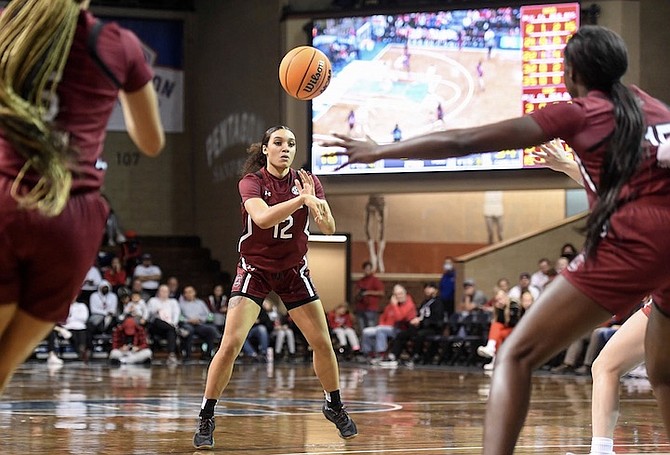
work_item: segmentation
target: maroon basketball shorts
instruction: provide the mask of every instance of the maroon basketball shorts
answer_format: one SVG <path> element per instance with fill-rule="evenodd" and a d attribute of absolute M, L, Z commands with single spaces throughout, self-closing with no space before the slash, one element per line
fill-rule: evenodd
<path fill-rule="evenodd" d="M 70 305 L 78 294 L 86 274 L 95 261 L 101 243 L 109 207 L 97 191 L 72 195 L 63 212 L 58 216 L 49 218 L 41 215 L 35 210 L 18 209 L 16 202 L 10 195 L 11 179 L 0 177 L 0 304 L 18 303 L 19 307 L 34 317 L 51 322 L 65 321 Z"/>
<path fill-rule="evenodd" d="M 670 225 L 670 207 L 666 207 L 641 200 L 629 203 L 624 206 L 611 217 L 607 235 L 600 243 L 595 257 L 585 259 L 581 253 L 572 261 L 563 275 L 577 288 L 612 314 L 623 314 L 637 305 L 646 297 L 650 295 L 663 313 L 670 315 L 670 236 L 668 232 Z"/>
<path fill-rule="evenodd" d="M 289 310 L 319 299 L 317 292 L 311 280 L 309 270 L 304 259 L 297 266 L 281 272 L 269 272 L 261 270 L 248 263 L 242 258 L 238 264 L 236 275 L 232 288 L 231 297 L 238 296 L 244 296 L 261 305 L 266 296 L 273 290 L 281 298 L 285 306 Z"/>

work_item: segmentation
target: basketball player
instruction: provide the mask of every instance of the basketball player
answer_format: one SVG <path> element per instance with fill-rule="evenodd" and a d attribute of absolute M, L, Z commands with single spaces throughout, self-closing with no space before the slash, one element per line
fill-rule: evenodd
<path fill-rule="evenodd" d="M 651 302 L 649 298 L 642 309 L 626 320 L 605 345 L 593 363 L 591 370 L 593 380 L 592 387 L 592 437 L 590 455 L 613 455 L 614 433 L 619 413 L 620 378 L 644 361 L 644 338 L 649 314 L 651 310 Z M 545 165 L 554 170 L 563 172 L 578 183 L 583 186 L 583 180 L 577 162 L 569 158 L 560 140 L 556 139 L 540 146 L 541 147 L 532 153 L 535 157 L 543 160 Z M 569 452 L 565 455 L 575 455 Z"/>
<path fill-rule="evenodd" d="M 65 319 L 100 246 L 109 208 L 100 195 L 104 172 L 97 163 L 102 153 L 107 123 L 117 99 L 121 101 L 129 134 L 140 150 L 151 157 L 157 155 L 165 143 L 150 68 L 146 63 L 140 42 L 135 35 L 115 24 L 102 25 L 87 11 L 89 0 L 12 0 L 0 17 L 0 146 L 0 391 L 6 386 L 16 367 L 30 355 L 35 347 L 54 327 L 55 322 Z"/>
<path fill-rule="evenodd" d="M 477 65 L 476 68 L 477 78 L 480 92 L 481 91 L 485 91 L 484 70 L 483 66 L 483 62 L 480 60 Z"/>
<path fill-rule="evenodd" d="M 225 328 L 220 347 L 210 365 L 200 415 L 199 426 L 192 443 L 198 449 L 213 448 L 214 408 L 230 379 L 234 363 L 260 310 L 265 297 L 273 290 L 280 296 L 293 320 L 302 332 L 313 350 L 314 370 L 324 389 L 326 399 L 322 409 L 326 418 L 335 424 L 341 437 L 347 439 L 357 436 L 357 427 L 344 408 L 340 397 L 338 364 L 332 345 L 323 306 L 311 281 L 305 257 L 307 250 L 309 217 L 310 212 L 320 230 L 327 235 L 335 233 L 335 223 L 319 180 L 303 170 L 297 171 L 291 168 L 296 152 L 295 134 L 286 126 L 275 126 L 266 131 L 260 143 L 252 144 L 239 186 L 242 203 L 244 230 L 239 242 L 240 259 L 230 298 Z"/>
<path fill-rule="evenodd" d="M 531 147 L 561 136 L 572 148 L 579 159 L 580 169 L 592 210 L 587 222 L 585 249 L 542 294 L 502 347 L 497 358 L 484 426 L 484 454 L 512 454 L 528 411 L 532 371 L 613 314 L 621 314 L 650 294 L 654 300 L 645 337 L 646 367 L 663 415 L 666 430 L 670 430 L 670 351 L 666 347 L 670 337 L 670 285 L 668 281 L 670 244 L 667 228 L 670 222 L 670 168 L 657 155 L 659 144 L 667 141 L 664 133 L 670 126 L 670 112 L 665 105 L 636 87 L 627 87 L 621 81 L 628 65 L 626 46 L 620 36 L 602 26 L 583 26 L 566 44 L 564 80 L 573 102 L 552 104 L 529 115 L 479 127 L 431 133 L 396 143 L 379 145 L 369 139 L 362 141 L 339 135 L 323 144 L 347 149 L 333 155 L 346 155 L 351 163 L 368 163 L 387 158 L 409 158 L 432 159 L 460 156 L 475 152 Z"/>
<path fill-rule="evenodd" d="M 348 115 L 347 117 L 347 121 L 349 129 L 350 136 L 353 132 L 356 123 L 356 119 L 354 109 L 350 110 Z"/>

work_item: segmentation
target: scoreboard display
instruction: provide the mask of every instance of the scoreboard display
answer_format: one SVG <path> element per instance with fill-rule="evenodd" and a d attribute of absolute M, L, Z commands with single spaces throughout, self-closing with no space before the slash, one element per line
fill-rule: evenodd
<path fill-rule="evenodd" d="M 563 48 L 579 26 L 580 4 L 576 2 L 516 3 L 508 6 L 337 17 L 314 20 L 311 31 L 312 45 L 323 51 L 333 63 L 333 74 L 329 89 L 310 103 L 312 120 L 311 171 L 317 175 L 374 174 L 536 168 L 544 166 L 531 155 L 532 149 L 492 151 L 438 160 L 413 160 L 387 159 L 368 164 L 355 163 L 336 170 L 346 162 L 346 157 L 326 156 L 336 150 L 323 148 L 319 143 L 335 132 L 362 139 L 368 137 L 379 143 L 386 143 L 442 130 L 474 127 L 532 113 L 550 103 L 570 100 L 563 79 Z"/>

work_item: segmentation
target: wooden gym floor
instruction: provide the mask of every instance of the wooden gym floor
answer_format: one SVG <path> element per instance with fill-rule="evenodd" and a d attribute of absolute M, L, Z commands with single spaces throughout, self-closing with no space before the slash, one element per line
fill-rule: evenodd
<path fill-rule="evenodd" d="M 349 410 L 358 425 L 360 436 L 347 442 L 339 438 L 334 427 L 321 416 L 322 392 L 309 364 L 237 365 L 230 385 L 217 408 L 216 448 L 211 452 L 195 451 L 191 443 L 203 390 L 207 367 L 205 363 L 169 366 L 156 362 L 151 367 L 139 366 L 110 367 L 105 361 L 94 361 L 89 365 L 67 361 L 60 369 L 51 369 L 40 360 L 28 362 L 20 368 L 0 401 L 0 454 L 171 454 L 216 453 L 264 455 L 333 454 L 480 454 L 483 419 L 491 379 L 478 367 L 424 367 L 388 369 L 346 363 L 341 366 L 342 391 Z M 530 413 L 515 453 L 522 454 L 564 454 L 567 450 L 587 454 L 590 441 L 590 378 L 552 375 L 538 371 L 533 380 L 534 389 Z M 615 438 L 617 454 L 670 454 L 670 448 L 647 380 L 623 379 L 621 415 Z"/>

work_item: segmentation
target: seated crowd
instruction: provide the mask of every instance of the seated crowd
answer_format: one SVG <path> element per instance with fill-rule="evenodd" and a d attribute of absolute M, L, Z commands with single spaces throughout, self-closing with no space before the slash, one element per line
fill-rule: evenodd
<path fill-rule="evenodd" d="M 567 244 L 561 249 L 561 256 L 553 263 L 547 258 L 540 259 L 535 273 L 521 273 L 513 287 L 507 278 L 500 278 L 494 286 L 492 297 L 488 298 L 472 279 L 463 280 L 462 300 L 454 302 L 455 277 L 451 258 L 446 258 L 441 283 L 424 283 L 422 300 L 416 303 L 402 284 L 395 283 L 388 301 L 384 305 L 385 285 L 376 277 L 369 261 L 363 264 L 364 276 L 356 282 L 354 307 L 342 301 L 326 314 L 336 353 L 346 360 L 354 360 L 384 367 L 411 366 L 418 364 L 483 364 L 485 370 L 493 369 L 497 351 L 532 304 L 577 253 L 573 245 Z M 89 271 L 76 301 L 72 303 L 66 320 L 61 322 L 46 339 L 47 361 L 51 366 L 63 364 L 57 350 L 69 344 L 70 350 L 77 358 L 86 362 L 94 355 L 107 357 L 113 364 L 150 363 L 157 348 L 165 353 L 168 365 L 190 360 L 195 353 L 201 359 L 208 360 L 213 356 L 224 329 L 228 299 L 223 285 L 215 285 L 207 299 L 199 299 L 195 287 L 189 284 L 181 288 L 177 277 L 172 276 L 163 281 L 161 269 L 147 253 L 133 256 L 131 264 L 116 256 L 103 260 Z M 309 360 L 310 350 L 304 337 L 285 310 L 270 299 L 266 299 L 242 349 L 241 357 L 252 362 L 261 362 Z M 629 315 L 617 315 L 548 363 L 547 369 L 555 373 L 589 374 L 591 365 L 606 342 Z"/>
<path fill-rule="evenodd" d="M 89 270 L 78 297 L 71 305 L 67 318 L 56 326 L 46 339 L 47 363 L 53 365 L 63 365 L 59 351 L 69 350 L 80 360 L 87 362 L 94 356 L 105 356 L 113 364 L 150 363 L 154 352 L 158 349 L 167 352 L 167 364 L 190 360 L 194 352 L 202 359 L 209 360 L 214 353 L 221 337 L 227 309 L 227 300 L 223 285 L 216 285 L 206 300 L 200 299 L 194 286 L 188 285 L 181 288 L 177 277 L 169 277 L 163 284 L 161 268 L 153 263 L 151 255 L 146 253 L 139 256 L 139 262 L 128 268 L 119 256 L 108 258 L 101 252 L 98 263 Z"/>
<path fill-rule="evenodd" d="M 578 253 L 571 243 L 561 247 L 559 258 L 553 262 L 546 258 L 540 258 L 536 271 L 521 273 L 513 286 L 507 278 L 500 278 L 493 289 L 493 297 L 489 299 L 471 278 L 463 280 L 462 301 L 454 302 L 454 276 L 452 259 L 446 258 L 441 283 L 425 283 L 423 287 L 423 300 L 415 304 L 405 288 L 399 283 L 394 284 L 391 296 L 385 305 L 382 301 L 385 285 L 375 276 L 369 261 L 363 264 L 364 276 L 356 282 L 354 312 L 355 318 L 348 314 L 348 306 L 345 302 L 330 313 L 347 314 L 352 335 L 361 337 L 360 347 L 357 338 L 346 339 L 338 322 L 329 314 L 329 320 L 335 343 L 356 352 L 360 361 L 385 367 L 394 367 L 400 365 L 455 363 L 476 364 L 482 362 L 485 370 L 493 369 L 496 352 L 531 305 Z M 546 365 L 546 369 L 556 373 L 589 374 L 591 364 L 604 344 L 628 315 L 615 317 L 608 323 L 594 330 L 591 336 L 578 341 Z M 359 327 L 353 325 L 354 319 Z"/>

